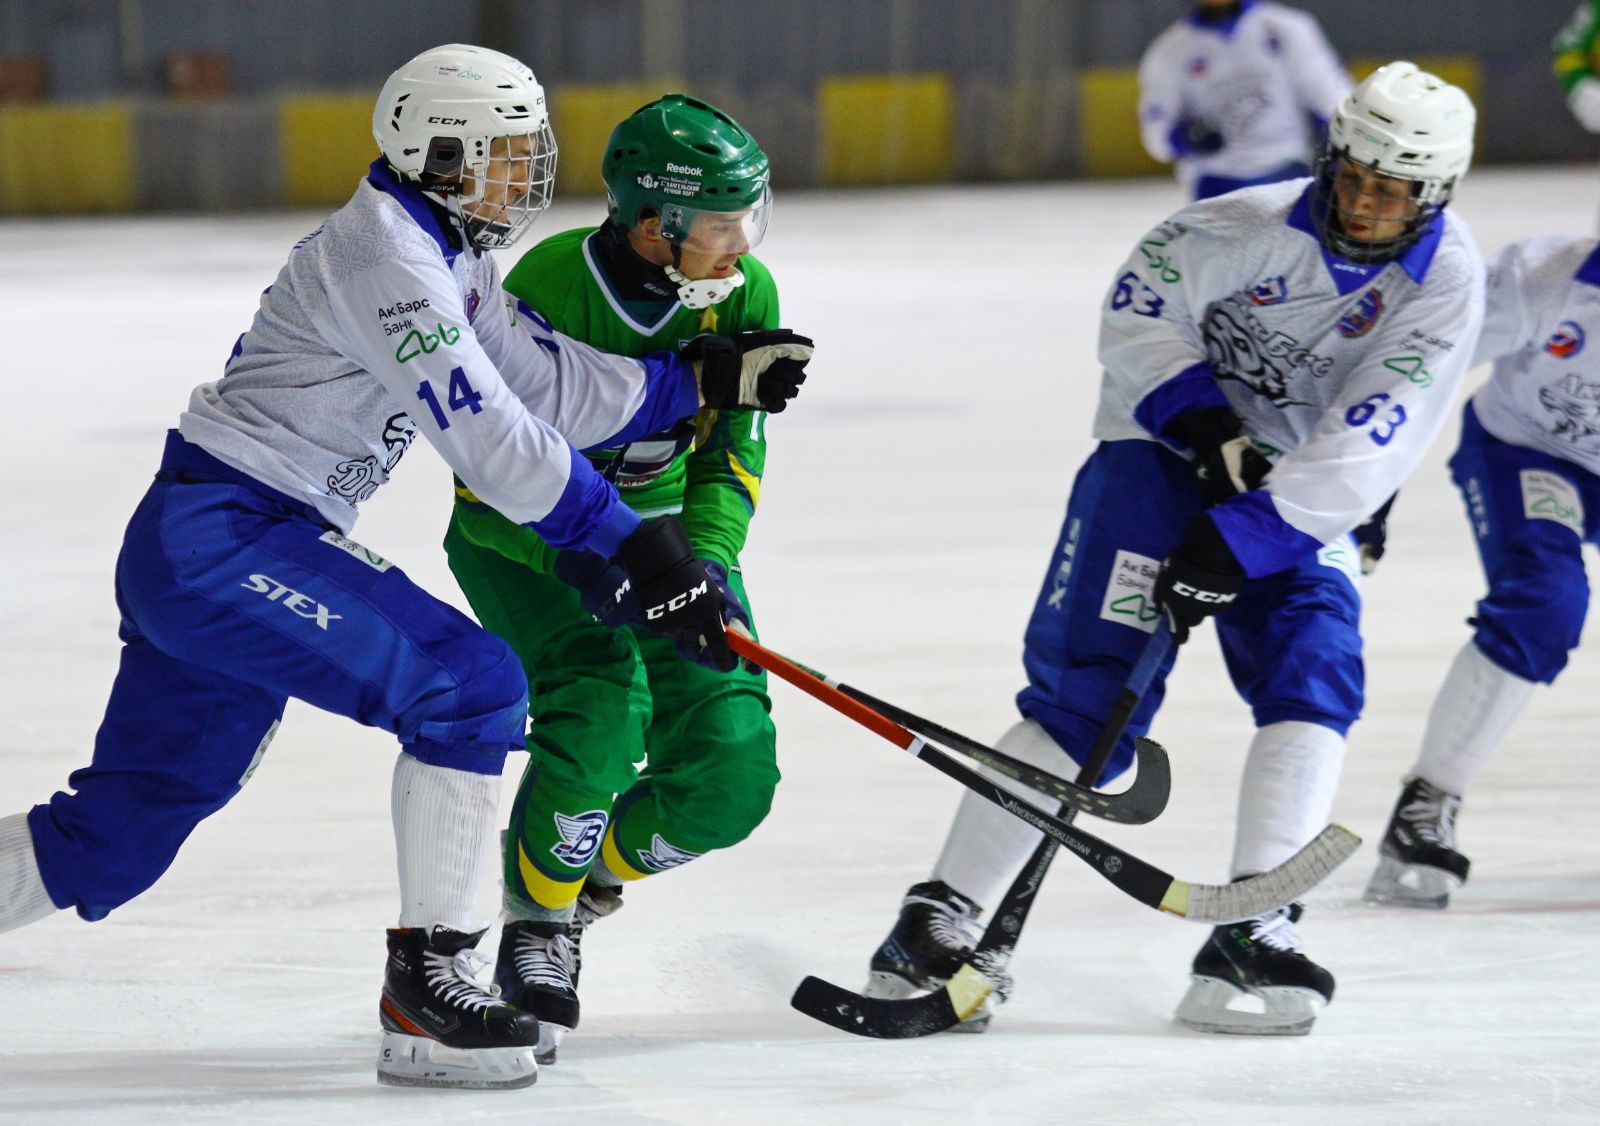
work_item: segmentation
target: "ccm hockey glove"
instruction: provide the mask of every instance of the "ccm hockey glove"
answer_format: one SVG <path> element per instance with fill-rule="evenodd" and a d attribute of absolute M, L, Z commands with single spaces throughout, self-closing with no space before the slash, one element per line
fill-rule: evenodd
<path fill-rule="evenodd" d="M 625 572 L 647 628 L 672 638 L 685 658 L 725 673 L 735 668 L 737 660 L 726 642 L 723 624 L 725 601 L 721 586 L 713 580 L 705 564 L 693 557 L 686 530 L 674 516 L 664 516 L 646 520 L 622 543 L 614 560 Z"/>
<path fill-rule="evenodd" d="M 784 329 L 748 331 L 731 337 L 704 335 L 693 338 L 682 349 L 683 358 L 699 363 L 701 397 L 707 408 L 718 409 L 742 407 L 781 413 L 806 379 L 806 365 L 814 351 L 813 340 Z"/>
<path fill-rule="evenodd" d="M 645 625 L 645 620 L 626 573 L 620 566 L 595 552 L 583 550 L 569 550 L 558 553 L 552 569 L 555 577 L 578 590 L 581 604 L 598 622 L 612 629 Z"/>
<path fill-rule="evenodd" d="M 1174 417 L 1165 425 L 1165 433 L 1191 449 L 1195 455 L 1194 465 L 1207 506 L 1218 504 L 1237 494 L 1259 488 L 1271 469 L 1271 463 L 1242 432 L 1242 423 L 1236 414 L 1228 407 L 1205 407 L 1187 411 Z"/>
<path fill-rule="evenodd" d="M 1192 521 L 1179 545 L 1163 562 L 1156 582 L 1155 595 L 1158 606 L 1167 614 L 1175 641 L 1180 645 L 1187 640 L 1190 630 L 1208 617 L 1228 608 L 1236 599 L 1245 581 L 1245 573 L 1211 518 L 1203 513 Z"/>

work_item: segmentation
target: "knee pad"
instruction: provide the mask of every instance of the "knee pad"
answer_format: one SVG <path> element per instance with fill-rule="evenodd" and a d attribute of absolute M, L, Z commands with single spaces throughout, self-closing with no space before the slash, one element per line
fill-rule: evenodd
<path fill-rule="evenodd" d="M 508 750 L 525 746 L 528 684 L 520 661 L 505 641 L 482 630 L 451 647 L 437 684 L 401 715 L 401 736 L 411 754 L 423 762 L 478 773 L 500 773 Z M 406 740 L 406 732 L 414 732 L 414 738 Z"/>
<path fill-rule="evenodd" d="M 1504 670 L 1522 679 L 1550 684 L 1564 668 L 1571 651 L 1577 646 L 1587 609 L 1589 593 L 1581 566 L 1573 573 L 1555 570 L 1498 581 L 1477 607 L 1474 640 L 1483 653 Z"/>

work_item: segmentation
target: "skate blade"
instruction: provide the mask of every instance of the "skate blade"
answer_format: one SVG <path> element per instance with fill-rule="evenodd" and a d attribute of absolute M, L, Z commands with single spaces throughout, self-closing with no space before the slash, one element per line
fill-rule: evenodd
<path fill-rule="evenodd" d="M 915 983 L 895 973 L 887 971 L 870 971 L 867 983 L 861 992 L 864 997 L 888 1000 L 904 1000 L 925 995 L 933 990 Z M 947 1031 L 966 1033 L 981 1033 L 986 1031 L 994 1012 L 994 997 L 987 996 L 972 1013 Z"/>
<path fill-rule="evenodd" d="M 455 1049 L 428 1038 L 386 1031 L 381 1045 L 376 1077 L 381 1084 L 409 1087 L 438 1087 L 468 1089 L 514 1089 L 528 1087 L 536 1082 L 538 1066 L 532 1047 L 473 1049 Z"/>
<path fill-rule="evenodd" d="M 534 1050 L 534 1056 L 537 1063 L 542 1066 L 554 1064 L 557 1060 L 558 1050 L 564 1036 L 570 1030 L 562 1026 L 541 1021 L 539 1028 L 539 1040 Z"/>
<path fill-rule="evenodd" d="M 1191 986 L 1177 1009 L 1176 1021 L 1194 1030 L 1209 1033 L 1273 1036 L 1301 1036 L 1309 1033 L 1325 1001 L 1317 992 L 1303 988 L 1271 986 L 1248 990 L 1217 978 L 1193 975 Z"/>
<path fill-rule="evenodd" d="M 1373 904 L 1410 907 L 1420 909 L 1442 909 L 1448 906 L 1450 894 L 1462 885 L 1462 881 L 1451 873 L 1429 866 L 1410 864 L 1388 857 L 1381 857 L 1363 895 L 1364 901 Z"/>

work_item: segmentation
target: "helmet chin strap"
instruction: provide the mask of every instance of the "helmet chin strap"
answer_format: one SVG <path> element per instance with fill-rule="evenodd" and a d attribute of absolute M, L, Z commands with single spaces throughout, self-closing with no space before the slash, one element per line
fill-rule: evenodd
<path fill-rule="evenodd" d="M 674 265 L 663 267 L 667 278 L 678 287 L 677 296 L 683 306 L 690 309 L 702 309 L 727 299 L 733 291 L 744 284 L 745 276 L 736 268 L 728 277 L 691 280 Z"/>

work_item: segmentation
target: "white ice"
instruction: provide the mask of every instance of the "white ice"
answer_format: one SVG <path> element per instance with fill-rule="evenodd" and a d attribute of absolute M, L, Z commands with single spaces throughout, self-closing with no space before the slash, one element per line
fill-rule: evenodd
<path fill-rule="evenodd" d="M 1335 814 L 1369 842 L 1313 896 L 1303 927 L 1312 954 L 1338 974 L 1338 995 L 1307 1039 L 1206 1038 L 1171 1023 L 1202 928 L 1136 905 L 1068 855 L 1059 860 L 1014 960 L 1020 988 L 986 1035 L 875 1043 L 830 1031 L 787 1008 L 788 993 L 807 972 L 856 988 L 907 884 L 926 876 L 959 791 L 948 780 L 783 684 L 773 688 L 785 779 L 771 817 L 747 843 L 630 890 L 626 912 L 594 928 L 585 946 L 584 1022 L 534 1088 L 514 1093 L 412 1092 L 373 1082 L 384 930 L 398 912 L 387 798 L 394 747 L 387 737 L 297 704 L 246 792 L 199 829 L 158 886 L 92 927 L 67 912 L 0 938 L 0 1123 L 389 1123 L 413 1120 L 694 1124 L 1040 1122 L 1091 1124 L 1526 1123 L 1600 1121 L 1600 766 L 1600 653 L 1580 650 L 1560 684 L 1544 692 L 1467 801 L 1461 829 L 1474 877 L 1445 914 L 1369 908 L 1358 898 L 1425 712 L 1483 586 L 1459 500 L 1444 471 L 1453 425 L 1399 501 L 1388 558 L 1367 586 L 1369 709 L 1354 734 Z M 1023 624 L 1052 547 L 1072 474 L 1089 449 L 1098 308 L 1113 270 L 1141 231 L 1181 203 L 1169 182 L 781 194 L 764 257 L 781 282 L 786 322 L 818 339 L 814 374 L 797 406 L 770 424 L 771 462 L 745 563 L 764 637 L 775 648 L 979 738 L 993 739 L 1011 722 Z M 46 799 L 88 755 L 117 659 L 111 572 L 122 530 L 192 385 L 214 378 L 288 249 L 320 216 L 303 214 L 0 222 L 6 428 L 0 446 L 0 815 Z M 1249 723 L 1206 630 L 1187 649 L 1153 733 L 1171 749 L 1176 786 L 1168 812 L 1148 827 L 1086 826 L 1191 881 L 1223 880 Z M 1578 168 L 1477 170 L 1458 200 L 1487 252 L 1534 232 L 1591 232 L 1600 209 L 1600 176 Z M 439 547 L 451 497 L 444 465 L 420 442 L 354 532 L 442 597 L 460 603 Z M 557 205 L 535 229 L 548 233 L 598 217 L 594 200 Z"/>

